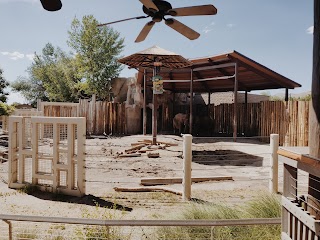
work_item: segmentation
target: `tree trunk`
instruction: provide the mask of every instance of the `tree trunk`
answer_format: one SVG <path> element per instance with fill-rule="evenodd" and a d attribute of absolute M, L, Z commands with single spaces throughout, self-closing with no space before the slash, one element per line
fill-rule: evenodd
<path fill-rule="evenodd" d="M 320 0 L 314 0 L 314 32 L 313 55 L 313 62 L 312 85 L 311 91 L 312 99 L 312 105 L 310 109 L 309 122 L 309 152 L 312 157 L 320 158 L 320 28 L 319 30 L 320 24 L 319 25 L 320 17 Z"/>

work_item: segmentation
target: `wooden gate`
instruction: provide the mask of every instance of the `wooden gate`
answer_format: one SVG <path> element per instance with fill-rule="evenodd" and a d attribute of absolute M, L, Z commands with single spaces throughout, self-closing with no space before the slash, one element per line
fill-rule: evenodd
<path fill-rule="evenodd" d="M 85 193 L 85 172 L 84 168 L 85 144 L 85 118 L 76 118 L 68 117 L 64 118 L 52 117 L 32 117 L 13 116 L 9 118 L 9 179 L 8 184 L 10 188 L 21 188 L 31 184 L 36 186 L 43 190 L 77 196 L 83 196 Z"/>

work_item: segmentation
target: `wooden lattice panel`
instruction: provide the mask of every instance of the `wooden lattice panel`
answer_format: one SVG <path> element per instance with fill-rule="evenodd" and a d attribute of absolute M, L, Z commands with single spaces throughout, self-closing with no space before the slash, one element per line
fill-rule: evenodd
<path fill-rule="evenodd" d="M 85 173 L 84 169 L 85 133 L 85 127 L 86 123 L 85 118 L 35 117 L 10 117 L 9 126 L 9 187 L 14 188 L 20 188 L 30 183 L 48 191 L 62 193 L 77 196 L 81 196 L 85 194 Z M 25 141 L 26 132 L 31 134 L 31 143 Z M 24 124 L 27 118 L 30 124 Z"/>

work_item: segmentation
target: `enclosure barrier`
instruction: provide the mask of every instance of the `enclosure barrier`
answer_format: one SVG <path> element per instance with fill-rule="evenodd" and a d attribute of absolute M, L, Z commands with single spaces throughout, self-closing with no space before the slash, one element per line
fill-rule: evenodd
<path fill-rule="evenodd" d="M 284 175 L 282 203 L 282 239 L 287 240 L 291 239 L 298 240 L 318 240 L 320 235 L 320 168 L 319 159 L 312 158 L 308 155 L 309 149 L 307 148 L 280 148 L 278 152 L 279 158 L 284 164 Z M 300 175 L 298 176 L 298 170 L 301 171 L 307 172 L 309 177 L 307 186 L 301 185 Z"/>
<path fill-rule="evenodd" d="M 279 134 L 279 141 L 280 145 L 291 146 L 308 146 L 308 118 L 310 101 L 291 101 L 287 102 L 281 101 L 267 101 L 265 102 L 244 104 L 240 103 L 237 105 L 238 119 L 237 125 L 238 135 L 251 136 L 268 136 L 273 133 Z M 102 101 L 97 101 L 86 99 L 80 99 L 78 103 L 63 103 L 41 102 L 39 109 L 42 109 L 44 116 L 57 117 L 75 117 L 77 116 L 86 117 L 87 123 L 87 134 L 99 135 L 104 134 L 127 134 L 126 115 L 125 103 L 117 103 Z M 220 104 L 216 106 L 212 104 L 210 105 L 197 106 L 193 115 L 208 113 L 215 125 L 206 132 L 209 136 L 210 130 L 215 136 L 222 135 L 232 135 L 233 131 L 233 120 L 234 104 Z M 188 110 L 188 105 L 178 105 L 173 108 L 171 103 L 164 103 L 160 106 L 159 121 L 159 126 L 162 132 L 172 132 L 172 120 L 176 113 L 184 113 Z M 261 141 L 270 141 L 267 139 L 261 139 Z"/>
<path fill-rule="evenodd" d="M 95 231 L 90 232 L 91 239 L 121 239 L 119 237 L 120 233 L 118 233 L 118 238 L 115 237 L 110 227 L 122 227 L 122 229 L 130 227 L 139 227 L 138 231 L 132 231 L 126 239 L 149 239 L 156 236 L 157 232 L 150 232 L 150 227 L 185 227 L 194 229 L 201 228 L 202 231 L 195 232 L 194 239 L 214 239 L 214 229 L 220 227 L 246 227 L 275 225 L 279 225 L 281 222 L 281 218 L 241 219 L 230 219 L 208 220 L 107 220 L 95 219 L 73 218 L 43 217 L 37 216 L 9 215 L 0 214 L 0 220 L 4 221 L 7 225 L 7 229 L 6 233 L 0 230 L 1 235 L 0 238 L 5 237 L 10 240 L 15 239 L 21 234 L 15 230 L 19 230 L 18 224 L 22 222 L 35 223 L 28 230 L 35 227 L 39 227 L 38 231 L 31 236 L 26 234 L 19 239 L 40 239 L 35 235 L 40 233 L 42 237 L 47 239 L 51 236 L 60 237 L 54 239 L 74 239 L 76 233 L 80 229 L 74 228 L 67 232 L 67 225 L 82 225 L 82 235 L 87 231 L 89 226 L 94 227 L 102 227 L 100 228 L 95 228 Z M 65 233 L 59 233 L 62 235 L 57 236 L 53 235 L 59 230 L 57 226 L 54 231 L 40 223 L 53 224 L 59 224 L 60 229 L 65 230 Z M 158 239 L 172 239 L 172 238 L 161 235 L 158 234 Z M 261 235 L 253 239 L 261 239 Z M 86 239 L 90 237 L 88 236 L 82 236 Z M 237 239 L 237 237 L 233 235 L 233 239 Z"/>

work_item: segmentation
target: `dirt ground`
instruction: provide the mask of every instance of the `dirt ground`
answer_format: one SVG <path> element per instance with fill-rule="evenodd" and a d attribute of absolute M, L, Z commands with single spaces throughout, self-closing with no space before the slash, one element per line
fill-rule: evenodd
<path fill-rule="evenodd" d="M 178 144 L 178 146 L 171 146 L 153 151 L 159 153 L 160 158 L 148 158 L 146 153 L 142 153 L 140 157 L 117 158 L 118 154 L 131 147 L 131 144 L 146 139 L 151 139 L 151 136 L 138 135 L 119 137 L 114 136 L 104 137 L 92 137 L 86 140 L 86 196 L 81 198 L 62 196 L 55 194 L 9 189 L 7 185 L 8 173 L 8 162 L 0 163 L 0 213 L 5 214 L 15 214 L 45 216 L 72 217 L 101 217 L 103 211 L 110 208 L 111 218 L 122 219 L 142 219 L 169 218 L 189 203 L 183 201 L 181 196 L 170 193 L 160 192 L 116 192 L 113 187 L 140 187 L 140 178 L 169 177 L 182 177 L 183 172 L 182 145 L 182 137 L 171 135 L 161 135 L 157 137 L 159 141 Z M 255 139 L 241 139 L 234 143 L 232 139 L 194 138 L 192 146 L 193 150 L 192 177 L 206 177 L 229 176 L 234 180 L 222 181 L 210 181 L 192 184 L 192 198 L 199 201 L 219 203 L 238 204 L 258 196 L 263 192 L 268 191 L 270 146 Z M 166 188 L 182 191 L 182 184 L 165 185 Z"/>

